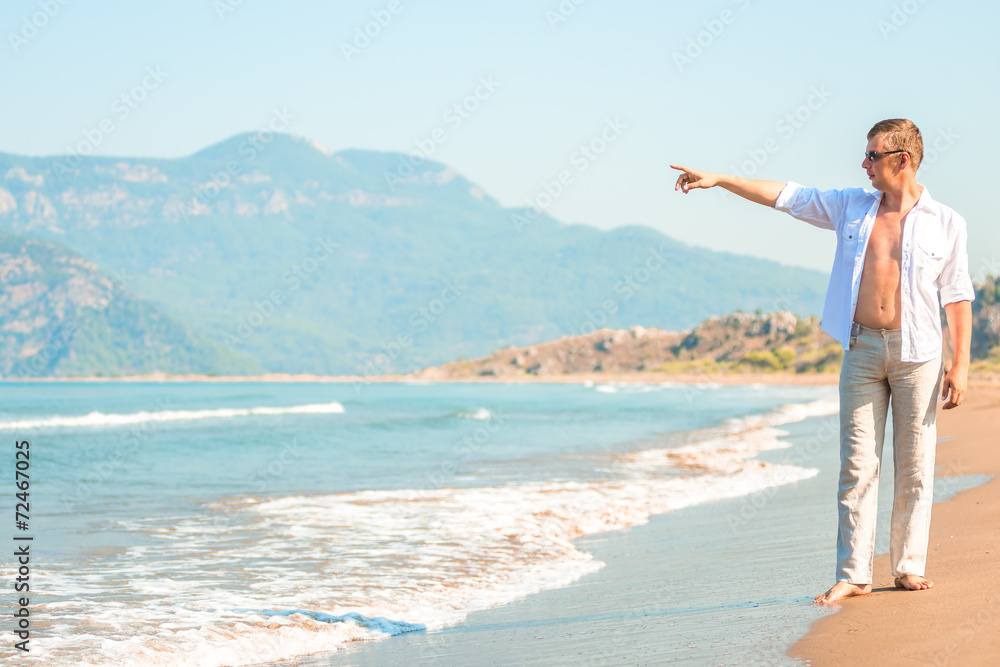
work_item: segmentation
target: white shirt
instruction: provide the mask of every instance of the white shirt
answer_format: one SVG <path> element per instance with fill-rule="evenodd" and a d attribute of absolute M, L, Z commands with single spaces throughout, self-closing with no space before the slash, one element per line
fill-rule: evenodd
<path fill-rule="evenodd" d="M 942 329 L 938 298 L 942 304 L 975 299 L 973 286 L 968 270 L 966 221 L 950 208 L 932 199 L 926 187 L 915 205 L 907 215 L 903 226 L 901 276 L 901 329 L 902 339 L 901 362 L 924 362 L 938 357 L 942 350 Z M 823 191 L 788 182 L 779 194 L 774 208 L 820 228 L 834 230 L 837 234 L 837 246 L 822 318 L 822 329 L 848 349 L 852 322 L 856 311 L 859 288 L 868 242 L 883 194 L 858 188 Z"/>

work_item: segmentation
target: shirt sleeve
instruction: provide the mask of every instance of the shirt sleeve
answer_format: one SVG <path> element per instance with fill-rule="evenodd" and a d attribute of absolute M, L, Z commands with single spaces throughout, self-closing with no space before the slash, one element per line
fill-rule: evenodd
<path fill-rule="evenodd" d="M 828 190 L 822 191 L 815 188 L 808 188 L 794 182 L 788 182 L 779 194 L 774 207 L 775 209 L 789 214 L 793 217 L 820 228 L 832 230 L 836 229 L 836 221 L 840 219 L 847 204 L 847 199 L 843 190 Z"/>
<path fill-rule="evenodd" d="M 956 233 L 954 235 L 953 242 L 937 282 L 939 290 L 941 305 L 961 301 L 973 301 L 975 297 L 974 287 L 968 270 L 967 233 L 965 220 L 960 216 L 955 214 Z"/>

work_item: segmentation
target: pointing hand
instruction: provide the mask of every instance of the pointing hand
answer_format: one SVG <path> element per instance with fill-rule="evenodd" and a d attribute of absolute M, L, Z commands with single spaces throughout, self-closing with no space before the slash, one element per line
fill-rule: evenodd
<path fill-rule="evenodd" d="M 671 164 L 670 167 L 683 172 L 678 178 L 675 185 L 675 191 L 679 189 L 686 194 L 692 189 L 710 188 L 718 185 L 719 179 L 717 174 L 695 170 L 684 166 Z"/>

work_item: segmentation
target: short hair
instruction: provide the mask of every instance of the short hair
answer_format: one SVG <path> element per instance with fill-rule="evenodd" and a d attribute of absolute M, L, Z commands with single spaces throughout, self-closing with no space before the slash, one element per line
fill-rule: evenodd
<path fill-rule="evenodd" d="M 915 172 L 922 161 L 924 151 L 921 132 L 911 120 L 905 119 L 887 119 L 876 123 L 866 135 L 869 141 L 875 137 L 882 135 L 885 140 L 883 150 L 888 151 L 901 150 L 909 153 Z"/>

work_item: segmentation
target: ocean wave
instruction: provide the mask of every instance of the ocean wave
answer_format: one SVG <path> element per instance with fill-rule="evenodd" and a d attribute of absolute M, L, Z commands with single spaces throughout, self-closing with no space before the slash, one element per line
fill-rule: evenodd
<path fill-rule="evenodd" d="M 717 471 L 738 470 L 751 458 L 764 451 L 783 449 L 792 445 L 781 438 L 789 433 L 776 427 L 802 421 L 809 418 L 837 415 L 839 411 L 839 401 L 834 399 L 822 399 L 807 403 L 789 404 L 778 407 L 766 413 L 730 419 L 718 427 L 694 432 L 690 443 L 682 446 L 652 448 L 630 453 L 619 458 L 628 468 L 639 470 L 655 470 L 671 467 L 683 469 L 712 469 Z"/>
<path fill-rule="evenodd" d="M 780 406 L 764 414 L 748 416 L 734 419 L 729 422 L 739 429 L 763 426 L 777 426 L 802 421 L 809 418 L 835 415 L 839 414 L 839 399 L 820 399 L 804 403 L 792 403 Z"/>
<path fill-rule="evenodd" d="M 751 460 L 757 453 L 774 447 L 781 423 L 828 412 L 831 406 L 818 401 L 795 410 L 788 406 L 708 430 L 689 447 L 658 452 L 680 452 L 688 459 L 677 474 L 664 476 L 650 450 L 608 460 L 628 474 L 594 481 L 549 481 L 484 487 L 384 490 L 264 499 L 243 498 L 208 505 L 199 517 L 137 518 L 120 524 L 118 529 L 145 534 L 150 543 L 135 547 L 105 571 L 90 571 L 85 579 L 68 573 L 50 583 L 51 590 L 76 590 L 79 602 L 70 607 L 47 606 L 39 611 L 56 626 L 83 616 L 111 630 L 111 636 L 86 648 L 58 635 L 42 639 L 33 657 L 64 665 L 61 655 L 125 664 L 222 666 L 275 661 L 344 647 L 349 643 L 460 623 L 470 612 L 513 601 L 538 591 L 569 585 L 605 565 L 573 542 L 579 536 L 624 529 L 646 522 L 650 516 L 716 500 L 745 496 L 816 476 L 816 468 Z M 130 619 L 115 602 L 85 592 L 87 588 L 120 588 L 145 600 L 141 620 Z"/>
<path fill-rule="evenodd" d="M 605 393 L 644 393 L 660 391 L 667 389 L 687 389 L 693 387 L 700 389 L 717 389 L 725 386 L 715 382 L 702 382 L 695 384 L 684 382 L 665 381 L 653 383 L 649 382 L 613 381 L 598 383 L 589 380 L 582 383 L 584 387 L 593 389 L 598 392 Z"/>
<path fill-rule="evenodd" d="M 493 415 L 489 409 L 485 408 L 478 408 L 471 412 L 462 412 L 458 414 L 458 417 L 462 418 L 478 420 L 489 420 Z"/>
<path fill-rule="evenodd" d="M 163 543 L 131 553 L 107 572 L 90 571 L 86 584 L 101 588 L 118 586 L 145 599 L 141 620 L 129 618 L 115 602 L 84 594 L 78 606 L 39 609 L 56 627 L 82 615 L 112 632 L 94 645 L 83 646 L 70 634 L 41 639 L 32 656 L 48 666 L 93 661 L 117 664 L 216 666 L 252 664 L 342 648 L 352 641 L 377 639 L 422 629 L 432 630 L 460 622 L 471 612 L 506 603 L 546 589 L 564 587 L 605 566 L 572 542 L 578 536 L 629 528 L 659 514 L 718 499 L 738 497 L 815 476 L 816 470 L 754 463 L 740 471 L 670 479 L 656 477 L 613 483 L 538 483 L 467 489 L 376 491 L 320 496 L 297 496 L 259 503 L 223 526 L 210 520 L 144 523 L 143 529 Z M 53 579 L 49 589 L 63 588 Z"/>
<path fill-rule="evenodd" d="M 224 419 L 256 415 L 319 414 L 338 414 L 344 412 L 344 408 L 338 401 L 328 403 L 281 407 L 225 408 L 201 410 L 167 410 L 151 412 L 144 411 L 126 414 L 109 414 L 95 411 L 88 414 L 75 416 L 56 415 L 32 419 L 0 422 L 0 430 L 12 430 L 57 427 L 67 428 L 78 427 L 101 427 L 139 424 L 149 422 L 163 422 L 208 419 Z"/>
<path fill-rule="evenodd" d="M 56 665 L 85 663 L 214 666 L 273 662 L 346 647 L 350 642 L 376 639 L 460 623 L 470 612 L 509 602 L 542 590 L 567 586 L 605 565 L 573 542 L 579 536 L 624 529 L 644 523 L 652 516 L 711 501 L 748 496 L 816 476 L 816 468 L 754 460 L 758 453 L 781 446 L 779 426 L 810 417 L 835 413 L 836 401 L 813 401 L 729 421 L 716 428 L 695 432 L 685 447 L 649 449 L 622 456 L 608 455 L 608 467 L 623 473 L 592 481 L 546 481 L 482 487 L 376 490 L 267 499 L 237 498 L 208 504 L 194 517 L 141 517 L 120 521 L 117 529 L 143 535 L 142 543 L 103 567 L 89 567 L 87 573 L 46 570 L 47 588 L 67 600 L 40 606 L 39 612 L 51 625 L 48 636 L 38 638 L 24 664 Z M 141 614 L 120 604 L 108 591 L 142 600 Z M 79 618 L 102 629 L 100 636 L 79 632 Z M 675 474 L 663 474 L 662 465 L 676 466 Z"/>
<path fill-rule="evenodd" d="M 659 391 L 665 387 L 665 385 L 640 382 L 607 382 L 593 385 L 593 389 L 598 392 L 605 393 L 643 393 Z"/>

